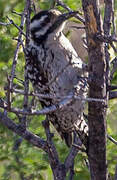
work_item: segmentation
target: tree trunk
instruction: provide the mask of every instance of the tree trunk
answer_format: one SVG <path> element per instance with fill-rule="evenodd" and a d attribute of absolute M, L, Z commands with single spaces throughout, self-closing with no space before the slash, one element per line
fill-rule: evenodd
<path fill-rule="evenodd" d="M 104 99 L 106 101 L 102 102 L 89 102 L 88 107 L 88 112 L 89 134 L 89 142 L 88 155 L 90 166 L 91 176 L 91 180 L 107 180 L 107 172 L 106 151 L 106 119 L 105 121 L 107 104 L 106 99 L 107 99 L 106 86 L 106 65 L 104 49 L 104 43 L 100 42 L 96 37 L 98 33 L 99 34 L 101 35 L 103 31 L 102 28 L 102 24 L 99 9 L 98 0 L 82 0 L 82 2 L 85 18 L 86 31 L 88 46 L 89 69 L 89 97 L 94 98 Z"/>

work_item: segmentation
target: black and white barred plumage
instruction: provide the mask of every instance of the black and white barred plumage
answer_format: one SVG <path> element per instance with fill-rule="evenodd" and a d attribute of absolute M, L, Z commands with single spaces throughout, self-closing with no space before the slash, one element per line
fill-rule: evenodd
<path fill-rule="evenodd" d="M 83 79 L 84 73 L 83 69 L 85 65 L 81 60 L 72 46 L 70 42 L 64 35 L 62 32 L 65 24 L 65 20 L 74 15 L 73 13 L 69 14 L 62 14 L 57 10 L 53 9 L 48 11 L 42 11 L 37 14 L 32 18 L 30 27 L 31 33 L 31 38 L 30 43 L 28 49 L 28 56 L 26 66 L 28 73 L 28 77 L 32 83 L 35 90 L 42 93 L 48 93 L 54 96 L 60 97 L 57 99 L 52 99 L 45 102 L 41 102 L 43 106 L 48 106 L 56 104 L 64 99 L 64 97 L 70 94 L 73 94 L 77 96 L 86 97 L 86 86 L 87 88 L 86 82 L 84 77 Z M 69 147 L 72 143 L 72 133 L 76 130 L 79 136 L 83 141 L 83 138 L 87 136 L 88 130 L 88 126 L 83 118 L 84 102 L 83 100 L 74 100 L 68 106 L 61 110 L 57 110 L 57 111 L 48 115 L 47 114 L 48 118 L 65 141 Z M 54 77 L 56 77 L 53 82 L 51 82 Z"/>

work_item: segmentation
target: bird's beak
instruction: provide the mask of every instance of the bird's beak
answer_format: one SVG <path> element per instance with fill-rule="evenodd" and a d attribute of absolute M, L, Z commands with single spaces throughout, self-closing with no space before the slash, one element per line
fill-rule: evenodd
<path fill-rule="evenodd" d="M 51 31 L 53 31 L 62 25 L 62 23 L 69 19 L 70 18 L 75 16 L 78 12 L 77 11 L 73 11 L 71 12 L 65 13 L 58 16 L 53 25 L 51 28 Z"/>
<path fill-rule="evenodd" d="M 59 15 L 56 21 L 60 24 L 61 24 L 68 19 L 75 16 L 78 12 L 79 11 L 73 11 Z"/>

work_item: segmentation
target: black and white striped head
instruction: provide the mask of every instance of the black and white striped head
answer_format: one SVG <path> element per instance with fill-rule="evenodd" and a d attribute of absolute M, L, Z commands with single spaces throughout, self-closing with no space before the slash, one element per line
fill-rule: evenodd
<path fill-rule="evenodd" d="M 58 32 L 63 30 L 64 26 L 64 22 L 69 18 L 74 16 L 77 12 L 73 12 L 61 14 L 61 12 L 55 9 L 50 9 L 52 10 L 48 10 L 42 11 L 35 15 L 31 20 L 30 28 L 31 34 L 31 39 L 36 42 L 39 43 L 40 43 L 45 40 L 48 36 L 50 34 L 54 32 Z"/>

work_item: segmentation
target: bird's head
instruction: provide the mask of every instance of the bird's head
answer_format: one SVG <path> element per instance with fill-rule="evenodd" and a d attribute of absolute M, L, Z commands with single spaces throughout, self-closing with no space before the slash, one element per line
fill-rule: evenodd
<path fill-rule="evenodd" d="M 71 12 L 62 14 L 61 12 L 55 9 L 50 9 L 52 10 L 48 10 L 42 11 L 35 15 L 31 20 L 30 28 L 31 34 L 31 36 L 32 40 L 38 43 L 40 43 L 45 40 L 46 40 L 46 39 L 49 35 L 49 34 L 57 32 L 62 32 L 62 31 L 64 27 L 65 21 L 71 17 L 72 17 L 78 13 L 76 12 Z"/>

